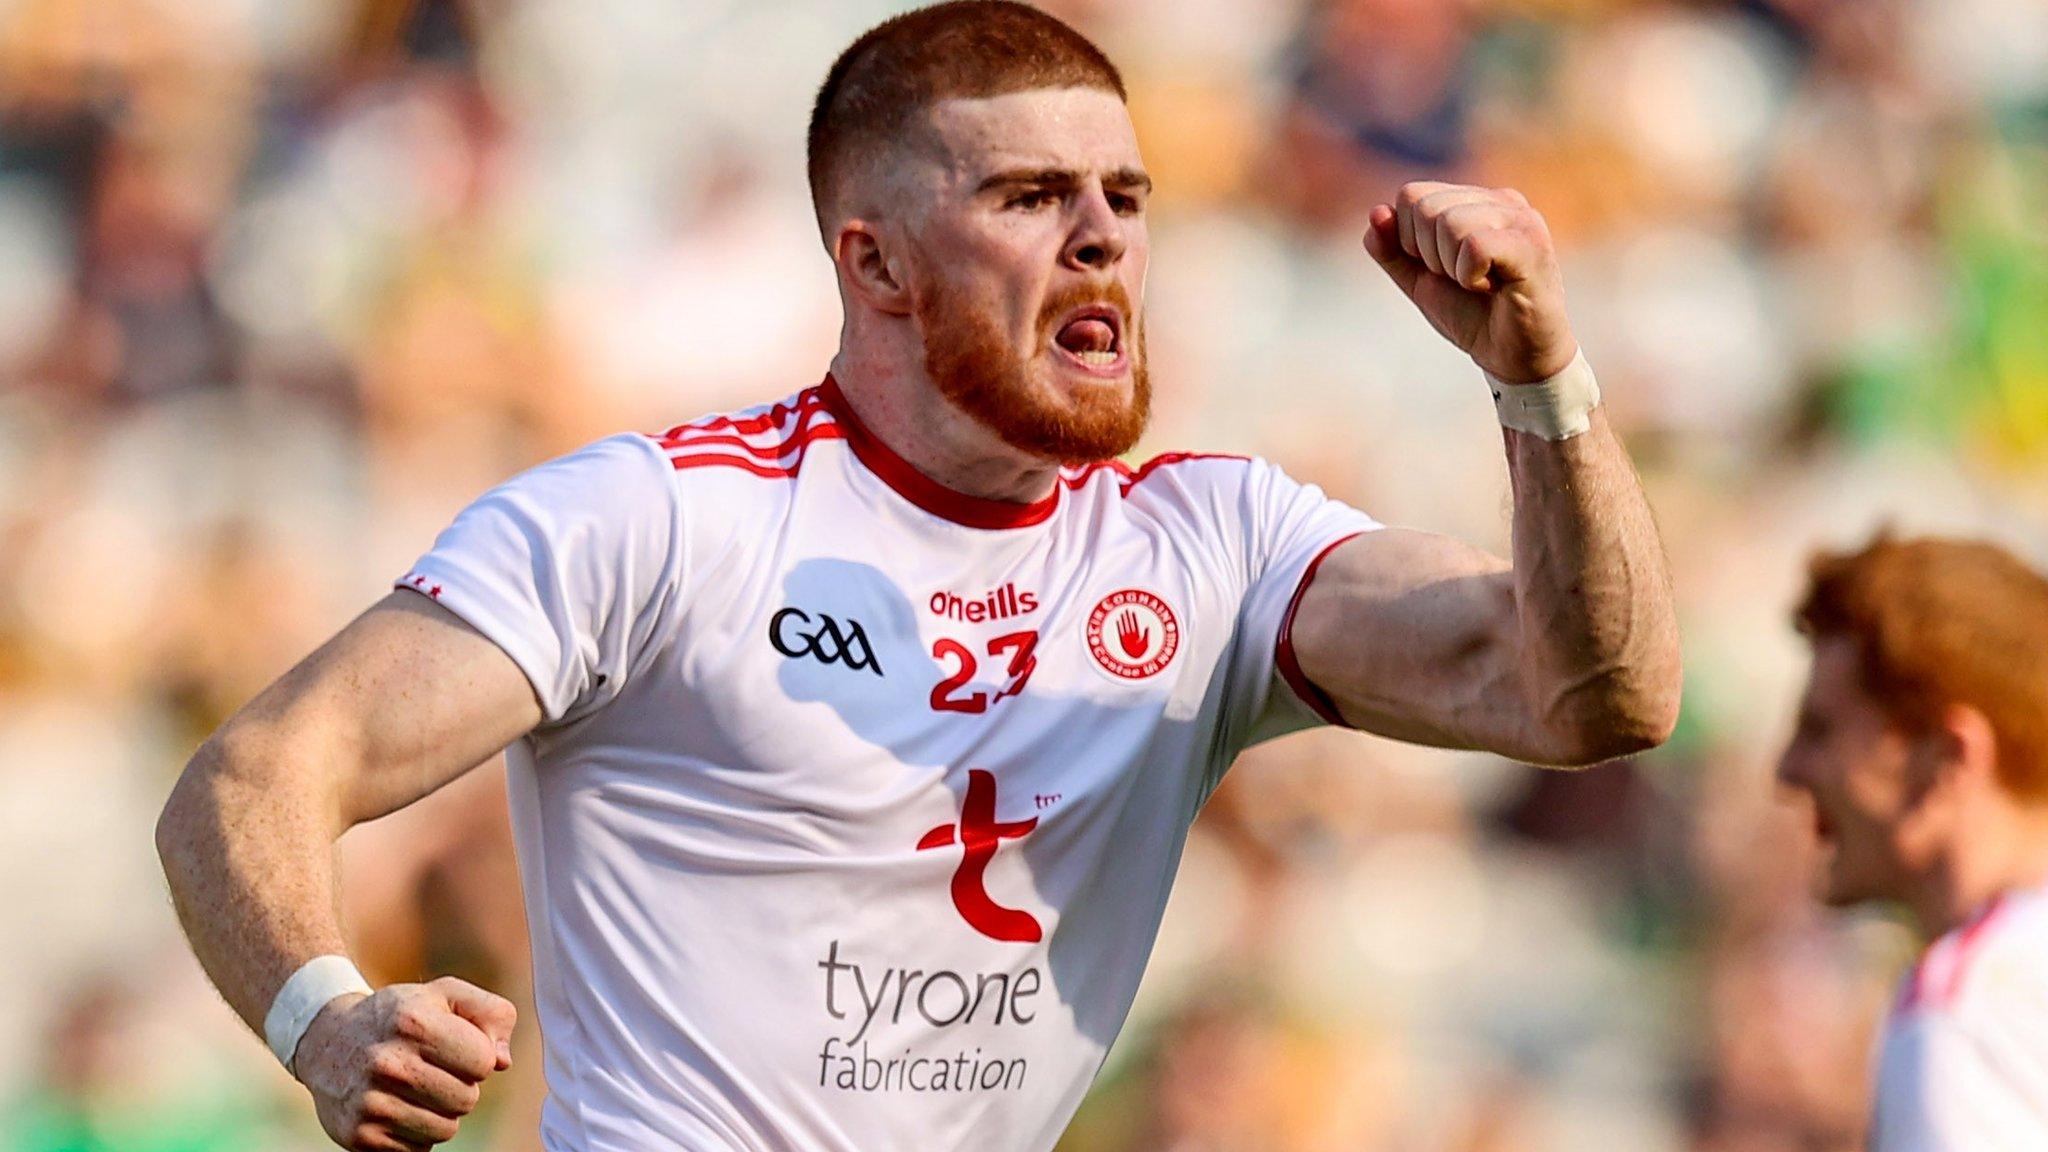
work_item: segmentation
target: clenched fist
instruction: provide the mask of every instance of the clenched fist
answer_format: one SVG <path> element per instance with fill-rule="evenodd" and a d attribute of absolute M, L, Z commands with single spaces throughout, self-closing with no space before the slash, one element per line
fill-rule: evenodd
<path fill-rule="evenodd" d="M 1402 187 L 1394 203 L 1373 207 L 1364 241 L 1370 254 L 1440 332 L 1497 379 L 1507 383 L 1531 383 L 1550 377 L 1569 365 L 1579 350 L 1565 311 L 1563 288 L 1553 244 L 1544 220 L 1518 191 L 1432 182 L 1411 182 Z"/>
<path fill-rule="evenodd" d="M 294 1074 L 311 1091 L 323 1129 L 338 1144 L 355 1152 L 418 1152 L 455 1137 L 460 1119 L 476 1107 L 484 1079 L 511 1065 L 510 1043 L 517 1012 L 509 1001 L 455 978 L 444 977 L 425 984 L 390 985 L 367 997 L 352 993 L 327 1003 L 304 1032 L 293 1061 Z"/>

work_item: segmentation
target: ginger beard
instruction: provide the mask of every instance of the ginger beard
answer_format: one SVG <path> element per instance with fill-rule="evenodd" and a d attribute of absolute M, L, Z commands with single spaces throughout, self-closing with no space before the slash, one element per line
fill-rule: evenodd
<path fill-rule="evenodd" d="M 1149 420 L 1150 391 L 1142 332 L 1122 285 L 1112 282 L 1100 291 L 1080 285 L 1054 294 L 1042 306 L 1036 325 L 1037 343 L 1021 357 L 992 319 L 943 285 L 921 294 L 915 306 L 925 350 L 925 369 L 944 397 L 1013 448 L 1072 465 L 1117 457 L 1134 446 Z M 1039 351 L 1051 347 L 1059 320 L 1077 308 L 1106 303 L 1124 317 L 1123 343 L 1129 366 L 1129 392 L 1111 382 L 1085 384 L 1073 391 L 1042 377 L 1050 370 L 1033 364 Z"/>

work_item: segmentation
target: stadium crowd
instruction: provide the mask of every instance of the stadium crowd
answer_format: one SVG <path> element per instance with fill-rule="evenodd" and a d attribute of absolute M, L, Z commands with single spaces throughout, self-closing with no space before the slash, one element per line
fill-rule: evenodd
<path fill-rule="evenodd" d="M 1678 738 L 1654 754 L 1569 775 L 1325 730 L 1261 746 L 1243 759 L 1196 828 L 1139 1007 L 1063 1148 L 1075 1152 L 1548 1151 L 1849 1152 L 1862 1138 L 1872 1034 L 1914 941 L 1888 920 L 1829 916 L 1808 899 L 1808 823 L 1769 783 L 1805 667 L 1787 615 L 1811 547 L 1858 543 L 1880 524 L 1988 536 L 2048 564 L 2048 3 L 2023 0 L 1068 0 L 1044 4 L 1096 37 L 1124 69 L 1157 194 L 1149 314 L 1158 410 L 1146 447 L 1260 452 L 1376 515 L 1506 548 L 1505 471 L 1479 374 L 1431 333 L 1358 247 L 1366 209 L 1407 178 L 1443 177 L 1523 189 L 1557 234 L 1576 323 L 1658 510 L 1684 613 L 1688 696 Z M 216 1001 L 175 931 L 149 828 L 178 767 L 213 725 L 385 589 L 461 505 L 515 470 L 620 428 L 654 429 L 815 383 L 835 346 L 837 302 L 801 178 L 803 116 L 832 53 L 895 6 L 878 0 L 0 0 L 0 891 L 0 1152 L 285 1152 L 326 1146 L 291 1082 Z M 452 969 L 518 994 L 524 945 L 499 796 L 488 772 L 344 844 L 347 902 L 365 969 L 386 980 Z M 531 1080 L 493 1089 L 496 1114 L 458 1147 L 529 1149 Z"/>

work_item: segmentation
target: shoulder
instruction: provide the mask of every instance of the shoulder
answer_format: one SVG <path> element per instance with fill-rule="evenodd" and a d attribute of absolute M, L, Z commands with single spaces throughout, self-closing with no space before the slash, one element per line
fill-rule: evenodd
<path fill-rule="evenodd" d="M 1974 940 L 1958 939 L 1958 949 L 1975 954 L 1964 965 L 1959 995 L 1966 1003 L 1980 998 L 1989 1012 L 2026 1011 L 2029 1024 L 2048 1026 L 2048 891 L 2037 890 L 2009 895 L 1994 903 L 1976 928 Z M 2048 1032 L 2042 1032 L 2042 1043 L 2048 1046 Z"/>
<path fill-rule="evenodd" d="M 1089 519 L 1112 518 L 1181 540 L 1208 540 L 1239 535 L 1254 518 L 1248 483 L 1257 462 L 1244 456 L 1177 451 L 1159 454 L 1134 465 L 1112 460 L 1062 469 L 1061 480 L 1070 490 L 1069 499 L 1089 509 Z"/>
<path fill-rule="evenodd" d="M 1204 535 L 1225 529 L 1270 544 L 1304 531 L 1312 533 L 1325 522 L 1352 522 L 1354 531 L 1377 525 L 1372 520 L 1332 499 L 1319 488 L 1290 477 L 1281 467 L 1263 458 L 1217 453 L 1169 452 L 1136 465 L 1097 464 L 1085 479 L 1067 479 L 1070 487 L 1092 483 L 1099 492 L 1114 491 L 1132 515 L 1169 524 L 1184 522 Z"/>
<path fill-rule="evenodd" d="M 1272 466 L 1257 458 L 1235 454 L 1188 451 L 1173 451 L 1157 455 L 1134 466 L 1120 465 L 1119 481 L 1128 495 L 1133 492 L 1162 491 L 1178 487 L 1241 487 L 1256 470 Z"/>
<path fill-rule="evenodd" d="M 778 400 L 730 412 L 706 415 L 642 438 L 660 453 L 678 480 L 750 478 L 757 480 L 788 480 L 798 475 L 812 446 L 823 441 L 844 439 L 845 433 L 826 398 L 822 384 Z"/>
<path fill-rule="evenodd" d="M 1271 467 L 1252 457 L 1219 453 L 1178 451 L 1163 453 L 1136 464 L 1108 461 L 1063 468 L 1061 481 L 1072 488 L 1113 496 L 1138 508 L 1157 510 L 1204 505 L 1223 499 L 1240 501 L 1255 470 Z"/>
<path fill-rule="evenodd" d="M 773 483 L 796 476 L 810 445 L 840 434 L 814 387 L 779 401 L 728 413 L 708 415 L 657 433 L 627 432 L 611 435 L 525 471 L 494 488 L 471 507 L 471 518 L 509 517 L 549 535 L 589 531 L 672 532 L 679 521 L 702 525 L 710 509 L 741 508 L 747 515 L 758 517 L 765 501 L 777 500 L 788 485 Z M 694 489 L 714 486 L 738 479 L 751 490 L 737 493 L 719 487 L 711 499 L 693 499 Z"/>
<path fill-rule="evenodd" d="M 1899 1001 L 1885 1029 L 1877 1104 L 1876 1147 L 1883 1149 L 2039 1147 L 2044 1110 L 2048 1110 L 2048 901 L 2018 893 L 1995 902 L 1986 911 L 1931 945 L 1901 986 Z"/>
<path fill-rule="evenodd" d="M 1932 943 L 1902 984 L 1898 1008 L 1902 1015 L 1997 1023 L 2048 1026 L 2048 891 L 2031 891 L 2000 897 L 1972 919 Z"/>

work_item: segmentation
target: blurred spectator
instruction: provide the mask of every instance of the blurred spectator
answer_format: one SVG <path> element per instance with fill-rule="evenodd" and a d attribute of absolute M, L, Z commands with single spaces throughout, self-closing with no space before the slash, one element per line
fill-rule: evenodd
<path fill-rule="evenodd" d="M 43 1072 L 26 1096 L 0 1111 L 0 1149 L 16 1152 L 259 1152 L 273 1146 L 261 1099 L 231 1083 L 212 1083 L 148 1045 L 147 1002 L 125 977 L 107 974 L 87 978 L 65 992 L 44 1041 Z"/>
<path fill-rule="evenodd" d="M 1408 179 L 1460 179 L 1467 161 L 1466 133 L 1472 95 L 1472 9 L 1467 3 L 1438 0 L 1319 0 L 1306 10 L 1286 62 L 1291 95 L 1279 121 L 1273 163 L 1291 176 L 1266 189 L 1303 222 L 1333 227 L 1361 221 L 1371 205 Z"/>

